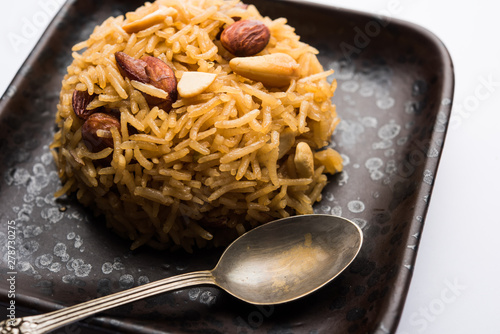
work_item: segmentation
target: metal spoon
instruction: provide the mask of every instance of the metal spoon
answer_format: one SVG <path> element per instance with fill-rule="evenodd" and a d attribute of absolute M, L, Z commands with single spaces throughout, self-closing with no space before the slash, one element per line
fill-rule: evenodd
<path fill-rule="evenodd" d="M 65 325 L 82 319 L 98 312 L 161 293 L 194 285 L 209 284 L 218 286 L 237 298 L 252 304 L 280 304 L 300 298 L 322 287 L 341 273 L 356 257 L 361 247 L 363 238 L 362 232 L 356 224 L 344 218 L 326 215 L 303 215 L 281 219 L 258 227 L 241 236 L 228 247 L 213 270 L 193 272 L 171 277 L 45 314 L 3 321 L 0 325 L 0 333 L 28 333 L 33 334 L 46 333 Z"/>

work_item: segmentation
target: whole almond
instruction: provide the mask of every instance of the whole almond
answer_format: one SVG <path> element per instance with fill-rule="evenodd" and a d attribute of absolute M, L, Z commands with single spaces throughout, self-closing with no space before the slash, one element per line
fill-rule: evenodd
<path fill-rule="evenodd" d="M 147 63 L 139 59 L 130 56 L 123 52 L 116 52 L 115 55 L 115 59 L 120 68 L 124 72 L 122 73 L 130 79 L 145 83 L 149 82 L 149 78 L 147 74 L 145 69 L 147 65 Z"/>
<path fill-rule="evenodd" d="M 93 110 L 88 110 L 86 109 L 89 103 L 93 100 L 94 96 L 95 95 L 91 95 L 86 91 L 80 91 L 76 90 L 73 92 L 72 101 L 72 106 L 76 116 L 83 120 L 85 120 L 95 111 Z"/>
<path fill-rule="evenodd" d="M 170 66 L 158 58 L 146 55 L 139 59 L 134 58 L 122 52 L 116 52 L 115 57 L 116 61 L 125 76 L 132 80 L 151 85 L 166 92 L 168 97 L 164 99 L 144 94 L 149 104 L 157 106 L 168 112 L 171 108 L 173 102 L 177 101 L 177 81 L 174 72 Z"/>
<path fill-rule="evenodd" d="M 95 153 L 100 151 L 108 147 L 114 148 L 113 137 L 112 139 L 110 129 L 114 127 L 120 130 L 120 121 L 115 117 L 111 115 L 103 113 L 95 113 L 90 115 L 83 125 L 81 130 L 82 132 L 82 138 L 84 143 L 89 150 L 90 151 Z M 103 130 L 107 132 L 107 136 L 101 137 L 97 135 L 98 130 Z"/>
<path fill-rule="evenodd" d="M 262 51 L 267 45 L 270 39 L 270 31 L 268 27 L 260 21 L 254 20 L 239 20 L 231 25 L 222 32 L 221 38 L 221 42 L 225 49 L 234 55 L 240 57 L 252 56 Z"/>
<path fill-rule="evenodd" d="M 163 110 L 170 111 L 172 103 L 176 101 L 178 96 L 177 87 L 177 81 L 173 69 L 168 65 L 164 62 L 158 58 L 150 56 L 144 56 L 140 59 L 147 64 L 145 70 L 147 75 L 149 79 L 148 83 L 158 88 L 163 90 L 168 93 L 167 99 L 163 101 L 157 101 L 160 103 L 152 103 L 154 104 L 158 104 Z"/>

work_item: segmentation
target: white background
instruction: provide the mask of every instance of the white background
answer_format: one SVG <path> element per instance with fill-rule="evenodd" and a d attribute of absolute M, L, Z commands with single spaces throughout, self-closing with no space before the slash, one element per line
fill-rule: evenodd
<path fill-rule="evenodd" d="M 416 23 L 435 33 L 444 43 L 450 52 L 455 65 L 456 83 L 453 113 L 455 121 L 449 129 L 419 251 L 411 287 L 397 334 L 429 333 L 480 334 L 499 333 L 500 290 L 498 284 L 500 273 L 500 258 L 498 245 L 500 241 L 500 196 L 499 160 L 500 156 L 500 41 L 498 25 L 500 6 L 491 0 L 476 0 L 472 2 L 444 0 L 314 0 L 322 3 L 376 13 L 381 13 Z M 25 0 L 21 1 L 1 1 L 0 9 L 0 96 L 4 92 L 63 0 Z M 19 38 L 12 41 L 14 35 Z"/>

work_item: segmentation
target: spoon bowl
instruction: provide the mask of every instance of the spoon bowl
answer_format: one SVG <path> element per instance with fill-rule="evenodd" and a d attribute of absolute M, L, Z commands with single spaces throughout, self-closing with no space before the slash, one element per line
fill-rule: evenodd
<path fill-rule="evenodd" d="M 240 299 L 253 304 L 278 304 L 294 300 L 304 296 L 320 288 L 338 276 L 356 257 L 362 245 L 363 237 L 361 230 L 355 223 L 340 217 L 325 215 L 305 215 L 285 218 L 258 227 L 242 236 L 225 250 L 219 262 L 212 272 L 216 284 L 232 295 Z"/>
<path fill-rule="evenodd" d="M 218 286 L 237 298 L 252 304 L 279 304 L 297 299 L 319 289 L 340 274 L 356 257 L 361 247 L 363 239 L 362 232 L 356 224 L 344 218 L 327 215 L 303 215 L 285 218 L 262 225 L 248 232 L 237 239 L 226 249 L 214 269 L 189 273 L 167 278 L 49 313 L 0 322 L 0 333 L 46 333 L 99 312 L 131 302 L 169 291 L 195 285 L 210 284 Z"/>

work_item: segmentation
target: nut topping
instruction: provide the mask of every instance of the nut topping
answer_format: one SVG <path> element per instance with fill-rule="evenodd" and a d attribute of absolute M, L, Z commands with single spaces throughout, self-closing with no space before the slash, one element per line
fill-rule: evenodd
<path fill-rule="evenodd" d="M 178 13 L 176 9 L 171 7 L 166 7 L 162 6 L 154 12 L 149 14 L 138 20 L 127 23 L 123 25 L 123 29 L 129 34 L 138 32 L 146 29 L 152 26 L 160 23 L 164 21 L 167 16 L 173 16 Z"/>
<path fill-rule="evenodd" d="M 165 92 L 167 97 L 163 99 L 153 96 L 145 94 L 146 99 L 150 105 L 156 105 L 168 112 L 171 108 L 172 103 L 177 100 L 177 81 L 173 70 L 163 61 L 155 57 L 145 55 L 140 59 L 134 58 L 122 52 L 116 52 L 115 57 L 117 63 L 124 73 L 129 79 L 145 84 L 149 84 Z"/>
<path fill-rule="evenodd" d="M 342 171 L 343 167 L 343 160 L 339 153 L 331 148 L 327 148 L 326 150 L 319 151 L 314 154 L 315 161 L 321 165 L 325 166 L 325 172 L 330 174 L 334 174 Z"/>
<path fill-rule="evenodd" d="M 236 56 L 243 57 L 252 56 L 262 51 L 267 45 L 270 39 L 270 31 L 268 27 L 260 21 L 254 20 L 239 20 L 224 30 L 221 36 L 221 42 L 225 49 Z"/>
<path fill-rule="evenodd" d="M 93 110 L 88 110 L 86 109 L 89 104 L 93 99 L 95 95 L 91 95 L 86 91 L 80 91 L 76 90 L 73 92 L 72 101 L 72 106 L 76 116 L 83 120 L 85 120 L 95 111 Z"/>
<path fill-rule="evenodd" d="M 160 103 L 152 103 L 161 105 L 162 109 L 169 111 L 173 102 L 177 101 L 177 81 L 173 69 L 164 62 L 156 57 L 148 56 L 144 56 L 140 59 L 147 63 L 146 69 L 146 73 L 149 79 L 149 83 L 157 88 L 161 89 L 168 93 L 168 98 Z"/>
<path fill-rule="evenodd" d="M 200 94 L 204 91 L 213 83 L 217 76 L 218 75 L 214 73 L 198 72 L 185 72 L 179 82 L 178 87 L 178 91 L 180 96 L 184 98 L 188 98 L 193 97 Z"/>
<path fill-rule="evenodd" d="M 314 160 L 312 151 L 309 145 L 305 142 L 301 142 L 297 145 L 294 160 L 295 168 L 296 166 L 297 175 L 302 178 L 311 178 L 314 174 Z"/>
<path fill-rule="evenodd" d="M 265 85 L 273 87 L 280 87 L 288 85 L 292 79 L 298 77 L 297 71 L 299 67 L 298 63 L 289 55 L 282 53 L 273 53 L 268 55 L 249 57 L 238 57 L 231 60 L 229 64 L 233 71 L 238 74 L 249 79 L 262 82 Z"/>
<path fill-rule="evenodd" d="M 96 153 L 101 151 L 106 148 L 110 147 L 113 148 L 114 146 L 113 139 L 111 135 L 110 129 L 114 127 L 120 130 L 120 121 L 114 116 L 102 113 L 95 113 L 90 115 L 81 128 L 83 141 L 86 146 L 91 152 Z M 98 136 L 98 130 L 102 130 L 105 132 L 105 136 Z"/>
<path fill-rule="evenodd" d="M 149 82 L 149 78 L 147 74 L 145 69 L 147 65 L 146 62 L 132 57 L 123 52 L 116 52 L 115 55 L 115 59 L 117 63 L 124 73 L 129 79 L 134 80 L 145 83 Z"/>

